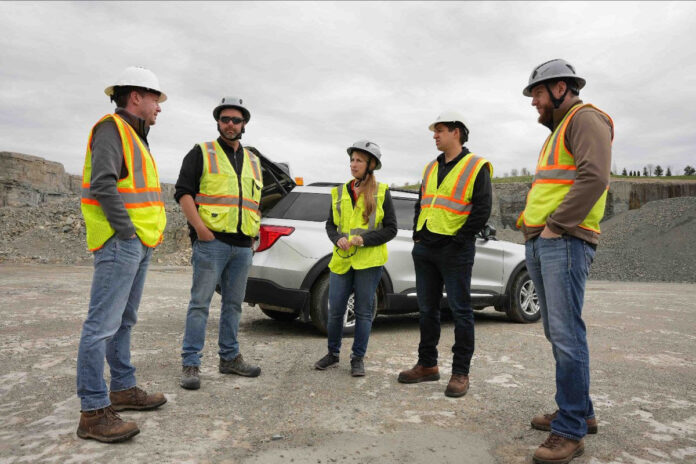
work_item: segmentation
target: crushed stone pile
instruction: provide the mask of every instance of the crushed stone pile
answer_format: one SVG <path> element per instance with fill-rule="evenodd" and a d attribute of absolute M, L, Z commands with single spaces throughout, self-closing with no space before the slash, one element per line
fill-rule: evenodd
<path fill-rule="evenodd" d="M 0 263 L 40 263 L 92 265 L 92 253 L 87 250 L 85 226 L 80 209 L 80 197 L 69 197 L 33 207 L 0 207 Z M 163 243 L 153 252 L 152 263 L 167 265 L 186 265 L 190 263 L 191 250 L 185 218 L 177 204 L 166 204 L 167 226 Z"/>
<path fill-rule="evenodd" d="M 679 197 L 649 202 L 639 209 L 626 211 L 600 224 L 602 231 L 598 248 L 589 278 L 599 280 L 696 282 L 696 197 Z"/>
<path fill-rule="evenodd" d="M 680 197 L 646 203 L 642 208 L 628 211 L 602 223 L 602 236 L 589 278 L 599 280 L 696 282 L 696 197 Z M 78 197 L 70 197 L 34 207 L 0 207 L 0 263 L 42 263 L 92 265 L 92 255 L 86 248 L 84 221 L 81 214 Z M 191 249 L 185 218 L 178 205 L 166 203 L 166 209 L 168 222 L 163 243 L 154 252 L 151 263 L 165 265 L 190 265 Z M 499 239 L 522 243 L 522 233 L 505 229 L 497 231 Z"/>

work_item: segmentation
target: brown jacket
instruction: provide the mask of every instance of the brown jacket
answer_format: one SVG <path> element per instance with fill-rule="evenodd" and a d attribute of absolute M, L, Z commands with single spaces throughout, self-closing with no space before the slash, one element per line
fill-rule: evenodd
<path fill-rule="evenodd" d="M 573 154 L 577 168 L 575 181 L 561 204 L 547 219 L 546 224 L 553 233 L 572 235 L 593 244 L 598 244 L 599 233 L 578 227 L 609 185 L 611 165 L 611 147 L 613 131 L 610 121 L 601 113 L 590 107 L 585 107 L 576 113 L 569 124 L 565 136 L 565 142 L 569 151 Z M 583 102 L 575 96 L 553 112 L 553 128 L 555 129 L 572 106 Z M 523 223 L 522 229 L 526 241 L 541 234 L 543 227 L 526 227 Z"/>

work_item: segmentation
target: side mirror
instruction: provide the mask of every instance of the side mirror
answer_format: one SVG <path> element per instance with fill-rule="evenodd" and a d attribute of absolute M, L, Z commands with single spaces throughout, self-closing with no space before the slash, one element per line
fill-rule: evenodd
<path fill-rule="evenodd" d="M 495 227 L 489 224 L 486 224 L 483 229 L 479 232 L 478 236 L 485 240 L 497 240 L 496 235 L 496 231 Z"/>

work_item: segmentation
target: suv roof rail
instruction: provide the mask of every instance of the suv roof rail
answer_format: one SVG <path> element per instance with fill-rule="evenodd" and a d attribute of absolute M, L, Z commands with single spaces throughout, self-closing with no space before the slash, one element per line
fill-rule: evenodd
<path fill-rule="evenodd" d="M 418 194 L 419 189 L 411 190 L 413 189 L 397 188 L 391 188 L 390 186 L 389 190 L 392 191 L 398 192 L 409 193 Z"/>
<path fill-rule="evenodd" d="M 342 183 L 330 182 L 312 182 L 314 183 L 307 184 L 307 186 L 320 187 L 330 187 L 342 185 Z"/>

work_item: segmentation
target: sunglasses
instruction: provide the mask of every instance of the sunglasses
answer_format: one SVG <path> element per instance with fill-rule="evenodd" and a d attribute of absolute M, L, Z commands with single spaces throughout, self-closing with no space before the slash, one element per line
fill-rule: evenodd
<path fill-rule="evenodd" d="M 350 249 L 345 251 L 340 248 L 337 247 L 336 252 L 339 257 L 345 259 L 349 258 L 353 256 L 357 253 L 358 247 L 353 246 L 352 245 Z"/>
<path fill-rule="evenodd" d="M 241 123 L 245 120 L 243 118 L 235 117 L 230 117 L 224 116 L 222 117 L 218 120 L 224 124 L 227 124 L 231 122 L 236 125 Z"/>

